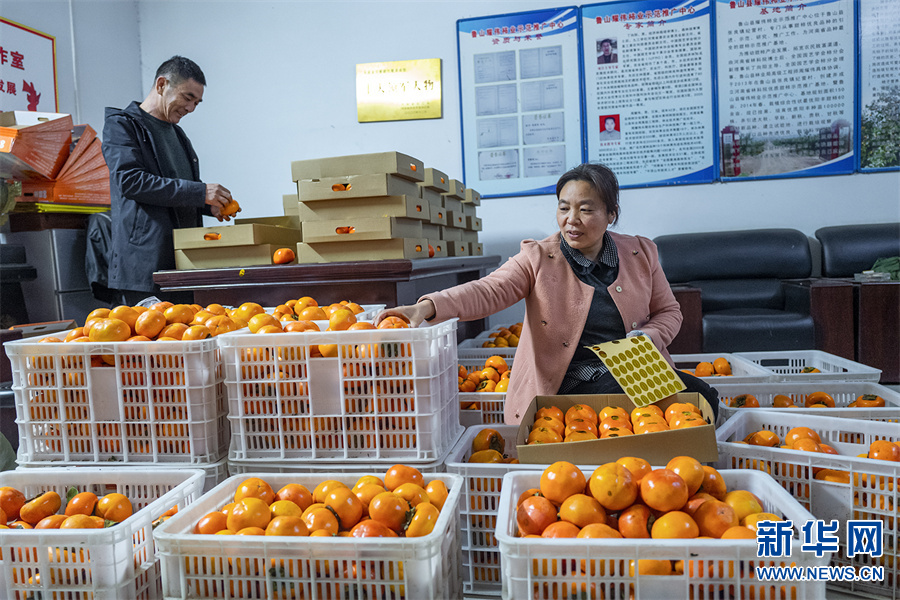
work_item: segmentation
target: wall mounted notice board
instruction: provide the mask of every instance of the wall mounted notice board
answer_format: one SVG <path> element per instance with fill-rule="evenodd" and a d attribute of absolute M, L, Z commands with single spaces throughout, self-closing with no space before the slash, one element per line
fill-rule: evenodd
<path fill-rule="evenodd" d="M 900 168 L 900 3 L 895 0 L 624 0 L 559 9 L 461 20 L 457 22 L 465 183 L 488 197 L 552 193 L 559 173 L 581 162 L 602 162 L 614 169 L 623 188 L 632 187 L 826 175 Z M 521 71 L 521 48 L 561 48 L 560 76 Z M 546 101 L 548 88 L 565 92 L 546 104 L 536 104 L 536 89 Z M 576 101 L 569 91 L 575 79 L 581 92 Z M 574 40 L 579 57 L 568 56 Z M 552 156 L 534 158 L 552 147 Z M 582 132 L 571 131 L 577 121 Z"/>
<path fill-rule="evenodd" d="M 466 185 L 478 190 L 484 196 L 504 196 L 554 193 L 556 181 L 570 166 L 581 163 L 582 143 L 578 10 L 574 7 L 562 8 L 461 20 L 457 22 L 462 118 L 463 166 Z"/>

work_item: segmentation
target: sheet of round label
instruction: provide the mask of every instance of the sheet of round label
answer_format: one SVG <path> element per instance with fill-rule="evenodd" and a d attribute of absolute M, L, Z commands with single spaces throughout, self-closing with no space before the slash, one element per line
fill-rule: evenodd
<path fill-rule="evenodd" d="M 653 345 L 648 337 L 641 335 L 600 344 L 589 347 L 607 367 L 626 394 L 636 406 L 642 407 L 684 390 L 685 386 L 674 370 Z"/>

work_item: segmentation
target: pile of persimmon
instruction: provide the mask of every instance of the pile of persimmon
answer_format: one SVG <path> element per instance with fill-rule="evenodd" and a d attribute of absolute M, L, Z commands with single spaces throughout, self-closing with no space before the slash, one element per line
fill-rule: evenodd
<path fill-rule="evenodd" d="M 782 440 L 776 433 L 770 430 L 758 430 L 747 435 L 739 443 L 776 448 L 840 455 L 834 447 L 822 441 L 820 434 L 811 428 L 804 426 L 799 426 L 790 429 Z M 857 457 L 900 462 L 900 444 L 889 440 L 882 439 L 871 442 L 868 451 Z"/>
<path fill-rule="evenodd" d="M 835 399 L 825 391 L 816 391 L 811 393 L 803 395 L 802 407 L 811 408 L 836 408 Z M 875 394 L 861 394 L 854 400 L 847 407 L 860 408 L 885 407 L 885 399 Z M 730 406 L 759 407 L 759 402 L 751 393 L 733 397 L 729 403 Z M 782 394 L 778 394 L 773 397 L 772 408 L 801 408 L 792 397 Z M 741 398 L 747 399 L 741 404 Z"/>
<path fill-rule="evenodd" d="M 182 341 L 206 339 L 219 334 L 236 330 L 245 325 L 230 318 L 226 313 L 226 309 L 219 304 L 210 304 L 205 308 L 195 304 L 173 304 L 169 302 L 159 302 L 148 307 L 120 305 L 112 309 L 98 308 L 89 313 L 83 326 L 73 329 L 62 339 L 52 336 L 41 339 L 40 342 L 111 342 Z"/>
<path fill-rule="evenodd" d="M 472 463 L 495 463 L 518 464 L 519 460 L 504 453 L 506 442 L 502 435 L 497 430 L 490 428 L 485 428 L 476 435 L 472 442 L 472 449 L 467 462 Z"/>
<path fill-rule="evenodd" d="M 489 339 L 483 342 L 482 347 L 488 348 L 499 347 L 517 347 L 522 330 L 523 324 L 521 321 L 516 324 L 499 328 L 489 334 Z"/>
<path fill-rule="evenodd" d="M 96 529 L 113 526 L 133 515 L 133 507 L 131 501 L 121 493 L 113 492 L 100 497 L 91 492 L 80 492 L 74 487 L 67 489 L 65 504 L 57 491 L 46 491 L 28 500 L 19 489 L 8 486 L 0 487 L 0 529 Z"/>
<path fill-rule="evenodd" d="M 672 539 L 708 538 L 723 539 L 755 539 L 756 523 L 763 520 L 780 521 L 781 517 L 765 511 L 763 501 L 747 490 L 728 490 L 720 472 L 688 456 L 679 456 L 670 460 L 665 467 L 654 469 L 646 460 L 628 456 L 600 466 L 588 477 L 576 466 L 564 461 L 553 463 L 543 471 L 538 488 L 527 489 L 517 498 L 516 521 L 519 536 L 529 538 L 595 538 Z M 654 574 L 675 573 L 675 566 L 670 564 L 668 571 Z M 592 568 L 583 563 L 581 569 Z"/>
<path fill-rule="evenodd" d="M 723 376 L 732 376 L 732 371 L 730 363 L 725 357 L 717 357 L 712 362 L 706 361 L 700 361 L 693 370 L 689 369 L 680 369 L 684 372 L 700 377 Z"/>
<path fill-rule="evenodd" d="M 463 365 L 458 365 L 458 388 L 460 392 L 467 393 L 475 392 L 498 393 L 506 393 L 511 374 L 511 370 L 503 357 L 495 355 L 488 358 L 481 368 L 475 367 L 470 371 Z"/>
<path fill-rule="evenodd" d="M 432 532 L 449 493 L 445 484 L 439 480 L 426 481 L 422 473 L 414 467 L 399 464 L 389 468 L 383 476 L 361 475 L 352 487 L 335 480 L 323 480 L 311 490 L 300 483 L 288 483 L 276 491 L 269 483 L 258 477 L 250 477 L 239 484 L 230 503 L 202 517 L 193 528 L 194 534 L 236 535 L 354 537 L 422 537 Z"/>
<path fill-rule="evenodd" d="M 669 405 L 664 411 L 655 404 L 634 408 L 630 413 L 620 406 L 606 406 L 598 413 L 591 407 L 585 404 L 574 405 L 564 412 L 556 406 L 543 407 L 537 410 L 526 444 L 532 444 L 583 441 L 657 432 L 705 425 L 707 424 L 696 405 L 688 402 L 676 402 Z"/>

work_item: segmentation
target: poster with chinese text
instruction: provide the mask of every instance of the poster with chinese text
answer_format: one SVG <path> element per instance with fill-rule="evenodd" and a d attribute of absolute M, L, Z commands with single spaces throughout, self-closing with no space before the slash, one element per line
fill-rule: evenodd
<path fill-rule="evenodd" d="M 578 11 L 575 7 L 561 8 L 459 20 L 457 24 L 460 83 L 464 180 L 466 186 L 476 190 L 484 197 L 532 195 L 554 193 L 557 180 L 565 171 L 583 162 L 582 124 L 581 119 Z"/>
<path fill-rule="evenodd" d="M 712 182 L 717 178 L 713 102 L 711 18 L 710 0 L 635 0 L 583 6 L 581 10 L 587 161 L 604 163 L 615 172 L 622 187 Z"/>
<path fill-rule="evenodd" d="M 58 106 L 56 72 L 55 37 L 0 17 L 0 111 L 9 111 L 13 110 L 58 113 Z"/>
<path fill-rule="evenodd" d="M 719 144 L 721 149 L 720 171 L 722 179 L 849 174 L 854 170 L 855 60 L 855 5 L 853 0 L 787 0 L 778 2 L 757 0 L 716 0 L 716 23 Z"/>
<path fill-rule="evenodd" d="M 895 0 L 867 0 L 859 3 L 860 81 L 860 105 L 859 166 L 864 171 L 900 168 L 900 3 Z"/>

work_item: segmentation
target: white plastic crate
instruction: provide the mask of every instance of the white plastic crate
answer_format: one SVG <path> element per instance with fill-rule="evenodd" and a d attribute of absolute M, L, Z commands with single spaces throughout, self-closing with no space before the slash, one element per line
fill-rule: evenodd
<path fill-rule="evenodd" d="M 721 353 L 723 354 L 707 353 L 709 354 L 675 354 L 671 356 L 676 369 L 689 369 L 693 371 L 699 362 L 707 362 L 712 363 L 717 357 L 725 358 L 731 364 L 732 376 L 712 376 L 699 378 L 715 387 L 721 384 L 744 383 L 758 383 L 771 381 L 773 376 L 771 372 L 736 354 Z"/>
<path fill-rule="evenodd" d="M 881 374 L 881 370 L 828 353 L 817 350 L 745 352 L 735 354 L 735 356 L 748 360 L 772 372 L 772 381 L 864 381 L 879 382 Z M 802 373 L 805 366 L 819 369 L 820 373 Z"/>
<path fill-rule="evenodd" d="M 503 598 L 514 599 L 589 598 L 780 598 L 781 586 L 786 586 L 787 598 L 819 600 L 825 597 L 825 582 L 779 581 L 760 583 L 753 574 L 755 566 L 794 564 L 799 567 L 828 565 L 829 557 L 817 558 L 814 553 L 800 552 L 801 541 L 796 537 L 792 540 L 790 558 L 758 559 L 756 540 L 646 539 L 539 539 L 516 537 L 515 503 L 522 492 L 539 486 L 541 471 L 507 473 L 503 480 L 496 533 L 502 557 Z M 764 510 L 793 521 L 796 536 L 800 524 L 814 518 L 764 473 L 724 469 L 721 473 L 729 489 L 747 489 L 762 499 Z M 652 576 L 629 573 L 629 561 L 645 559 L 684 560 L 684 574 Z M 582 560 L 589 566 L 582 570 Z"/>
<path fill-rule="evenodd" d="M 191 341 L 44 343 L 31 339 L 9 342 L 3 345 L 11 361 L 19 438 L 18 460 L 23 463 L 54 465 L 64 464 L 153 463 L 213 463 L 225 457 L 229 443 L 223 366 L 215 338 Z M 106 357 L 113 366 L 105 364 L 100 357 Z"/>
<path fill-rule="evenodd" d="M 71 467 L 15 470 L 0 473 L 0 486 L 16 487 L 29 499 L 47 491 L 56 491 L 65 500 L 68 488 L 75 487 L 79 492 L 92 491 L 99 497 L 111 492 L 123 493 L 133 503 L 134 515 L 116 525 L 105 529 L 41 530 L 4 529 L 0 537 L 0 598 L 62 598 L 74 600 L 100 599 L 154 599 L 163 597 L 159 561 L 152 536 L 153 522 L 174 506 L 182 510 L 201 495 L 203 476 L 200 470 L 157 468 L 151 469 Z"/>
<path fill-rule="evenodd" d="M 485 359 L 494 355 L 498 355 L 503 357 L 508 360 L 514 357 L 517 347 L 483 347 L 483 343 L 490 338 L 485 337 L 477 337 L 461 341 L 458 345 L 460 358 L 471 359 Z"/>
<path fill-rule="evenodd" d="M 900 392 L 896 391 L 873 382 L 836 382 L 832 381 L 810 382 L 791 382 L 743 384 L 719 383 L 715 384 L 719 397 L 718 424 L 741 412 L 755 410 L 757 408 L 733 408 L 727 405 L 733 397 L 743 394 L 752 394 L 759 402 L 761 408 L 783 412 L 813 414 L 823 416 L 892 422 L 900 422 Z M 818 391 L 827 392 L 835 401 L 835 408 L 808 408 L 804 406 L 805 397 L 809 394 Z M 863 394 L 875 394 L 885 399 L 885 406 L 868 408 L 847 406 Z M 773 399 L 779 394 L 789 396 L 799 408 L 783 408 L 773 407 Z"/>
<path fill-rule="evenodd" d="M 467 462 L 472 453 L 472 442 L 479 433 L 486 429 L 494 429 L 505 439 L 504 453 L 512 457 L 517 457 L 516 440 L 518 426 L 485 424 L 467 428 L 463 436 L 450 452 L 446 462 L 446 472 L 458 474 L 464 478 L 461 501 L 462 563 L 461 567 L 464 593 L 481 595 L 498 596 L 501 592 L 501 557 L 495 533 L 503 477 L 508 472 L 531 471 L 538 467 L 533 464 L 485 463 L 471 463 Z M 581 467 L 587 474 L 592 473 L 596 466 Z"/>
<path fill-rule="evenodd" d="M 232 441 L 228 459 L 235 461 L 311 460 L 337 462 L 355 459 L 370 462 L 427 462 L 439 459 L 461 434 L 459 421 L 455 327 L 455 320 L 428 327 L 415 328 L 269 334 L 231 333 L 217 337 L 225 359 Z M 319 345 L 335 344 L 335 357 L 317 357 Z"/>
<path fill-rule="evenodd" d="M 459 392 L 460 421 L 465 427 L 482 424 L 503 424 L 506 393 L 484 392 Z M 467 350 L 464 354 L 461 350 L 458 359 L 458 363 L 470 372 L 474 369 L 483 369 L 486 360 L 492 356 L 497 355 L 503 357 L 511 370 L 515 361 L 513 357 L 494 352 L 483 355 L 473 355 Z"/>
<path fill-rule="evenodd" d="M 240 460 L 227 460 L 228 475 L 232 476 L 254 472 L 279 473 L 311 473 L 336 472 L 350 474 L 371 473 L 385 470 L 385 464 L 371 463 L 353 460 L 341 463 L 321 462 L 306 460 L 285 460 L 276 461 Z M 415 463 L 415 468 L 424 473 L 442 473 L 447 471 L 445 463 L 450 454 L 452 447 L 448 449 L 438 460 L 424 463 Z M 464 435 L 464 431 L 460 431 L 460 436 Z"/>
<path fill-rule="evenodd" d="M 192 529 L 200 518 L 232 501 L 235 489 L 247 477 L 260 476 L 276 490 L 289 483 L 298 483 L 312 489 L 323 480 L 332 479 L 353 485 L 360 474 L 327 473 L 315 474 L 277 474 L 256 472 L 231 477 L 156 529 L 154 535 L 161 554 L 165 598 L 380 598 L 420 600 L 458 597 L 459 514 L 457 510 L 462 482 L 458 475 L 436 474 L 428 478 L 444 481 L 450 492 L 432 534 L 419 538 L 371 538 L 332 537 L 218 536 L 192 534 Z M 383 469 L 371 474 L 383 475 Z"/>
<path fill-rule="evenodd" d="M 866 453 L 872 441 L 881 438 L 900 443 L 900 428 L 896 424 L 762 410 L 748 410 L 734 416 L 717 430 L 719 457 L 716 467 L 720 469 L 752 469 L 766 472 L 818 519 L 839 521 L 840 552 L 834 554 L 832 564 L 839 566 L 885 566 L 885 579 L 880 582 L 842 582 L 833 584 L 860 593 L 869 593 L 888 598 L 900 598 L 900 540 L 897 525 L 900 473 L 900 463 L 857 457 Z M 808 427 L 818 433 L 823 442 L 833 446 L 841 455 L 836 455 L 750 445 L 739 443 L 748 434 L 764 429 L 772 431 L 782 439 L 789 430 L 800 426 Z M 846 523 L 847 519 L 862 520 L 880 520 L 884 522 L 884 556 L 880 559 L 861 554 L 849 560 L 846 551 Z M 847 472 L 848 483 L 821 480 L 814 478 L 821 468 Z"/>
<path fill-rule="evenodd" d="M 201 494 L 209 491 L 228 477 L 228 461 L 224 458 L 210 465 L 194 464 L 182 467 L 174 463 L 167 463 L 162 467 L 172 470 L 187 468 L 201 472 L 203 475 L 201 487 Z M 137 473 L 141 472 L 156 473 L 160 469 L 156 465 L 134 464 L 123 466 L 110 466 L 101 468 L 124 469 Z M 35 470 L 48 468 L 40 464 L 19 463 L 16 470 Z M 78 465 L 71 464 L 60 466 L 71 468 L 86 468 Z"/>

